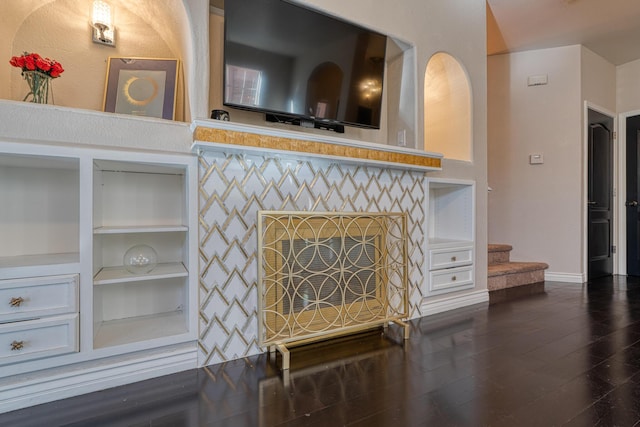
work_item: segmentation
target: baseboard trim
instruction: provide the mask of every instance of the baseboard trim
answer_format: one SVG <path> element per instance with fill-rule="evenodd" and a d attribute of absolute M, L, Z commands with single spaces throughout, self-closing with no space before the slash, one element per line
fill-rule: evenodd
<path fill-rule="evenodd" d="M 566 273 L 545 271 L 545 281 L 554 281 L 572 283 L 585 283 L 586 279 L 585 275 L 580 273 Z"/>
<path fill-rule="evenodd" d="M 423 300 L 420 307 L 421 316 L 427 316 L 473 305 L 489 302 L 489 294 L 487 290 L 481 290 L 461 295 L 442 298 L 433 301 L 428 297 Z"/>
<path fill-rule="evenodd" d="M 146 355 L 117 357 L 90 362 L 79 368 L 45 370 L 11 379 L 0 387 L 0 414 L 11 411 L 110 388 L 197 368 L 197 353 L 195 346 L 185 349 L 174 349 L 164 352 L 156 352 Z"/>

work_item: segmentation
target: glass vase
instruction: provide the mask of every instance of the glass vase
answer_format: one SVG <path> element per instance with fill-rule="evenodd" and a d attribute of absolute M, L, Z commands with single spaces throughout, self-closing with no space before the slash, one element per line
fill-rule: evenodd
<path fill-rule="evenodd" d="M 42 104 L 47 104 L 48 100 L 49 88 L 51 76 L 37 71 L 23 71 L 22 74 L 29 87 L 30 92 L 25 97 L 22 101 L 27 101 L 30 97 L 30 102 Z"/>

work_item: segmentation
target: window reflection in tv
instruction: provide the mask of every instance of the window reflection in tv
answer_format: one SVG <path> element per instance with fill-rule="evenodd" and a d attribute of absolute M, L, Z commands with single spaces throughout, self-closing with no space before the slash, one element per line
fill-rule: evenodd
<path fill-rule="evenodd" d="M 228 106 L 296 118 L 305 118 L 367 128 L 379 128 L 385 64 L 386 36 L 330 16 L 281 0 L 234 0 L 225 2 L 224 85 L 224 104 Z"/>

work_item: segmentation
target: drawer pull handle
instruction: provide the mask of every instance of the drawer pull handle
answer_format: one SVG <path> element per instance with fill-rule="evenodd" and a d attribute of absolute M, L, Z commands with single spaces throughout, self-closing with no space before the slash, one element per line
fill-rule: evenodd
<path fill-rule="evenodd" d="M 24 300 L 22 297 L 16 297 L 18 298 L 13 297 L 10 301 L 10 306 L 13 307 L 20 307 Z"/>
<path fill-rule="evenodd" d="M 457 279 L 457 277 L 456 276 L 452 276 L 451 280 L 454 281 L 458 280 Z"/>
<path fill-rule="evenodd" d="M 23 349 L 24 345 L 24 341 L 16 341 L 14 340 L 11 344 L 11 351 L 18 351 Z"/>
<path fill-rule="evenodd" d="M 456 256 L 452 256 L 451 258 L 451 262 L 453 262 L 457 261 L 457 257 Z"/>

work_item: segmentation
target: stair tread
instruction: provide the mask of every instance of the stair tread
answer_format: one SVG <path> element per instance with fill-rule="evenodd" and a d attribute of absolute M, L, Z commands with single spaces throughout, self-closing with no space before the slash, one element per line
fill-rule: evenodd
<path fill-rule="evenodd" d="M 489 253 L 496 252 L 503 252 L 510 251 L 514 248 L 510 245 L 506 244 L 489 244 L 488 247 L 488 251 Z"/>
<path fill-rule="evenodd" d="M 544 270 L 548 268 L 548 264 L 539 262 L 510 262 L 506 263 L 496 264 L 488 266 L 488 277 L 492 277 L 510 274 L 514 274 L 533 271 L 538 270 Z"/>

